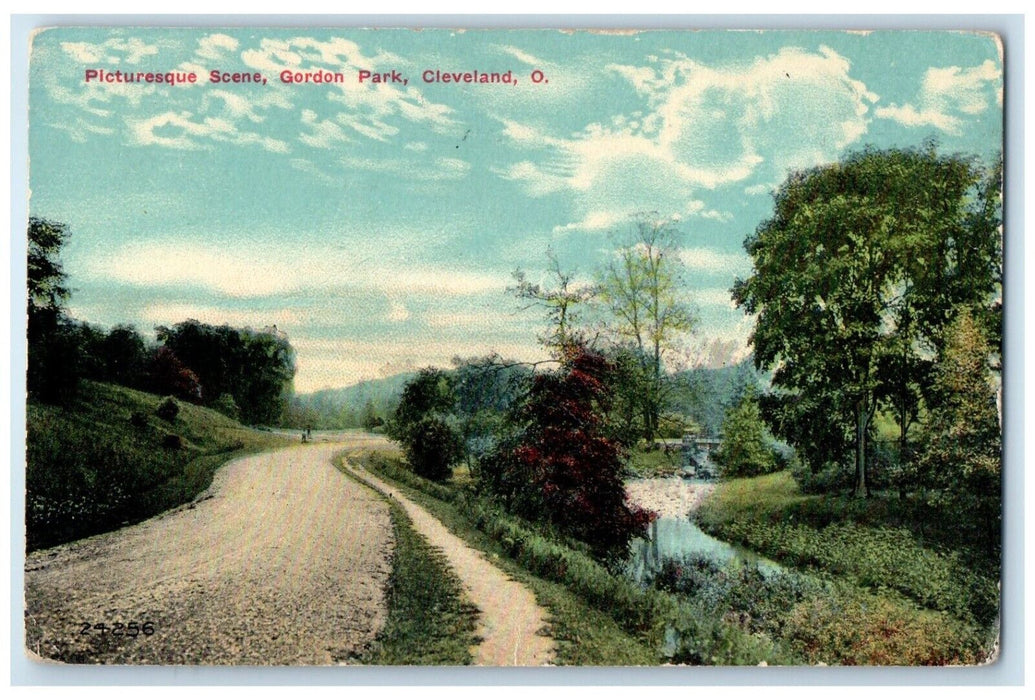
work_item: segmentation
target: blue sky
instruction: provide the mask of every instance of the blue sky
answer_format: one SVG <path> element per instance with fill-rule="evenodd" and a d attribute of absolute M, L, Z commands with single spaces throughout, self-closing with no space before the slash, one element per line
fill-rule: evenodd
<path fill-rule="evenodd" d="M 601 34 L 541 31 L 249 29 L 64 28 L 42 32 L 34 39 L 30 80 L 30 212 L 69 224 L 74 234 L 62 257 L 74 291 L 69 307 L 75 317 L 105 326 L 132 322 L 143 332 L 188 318 L 260 328 L 275 323 L 298 350 L 297 390 L 310 391 L 492 351 L 524 360 L 543 356 L 534 339 L 542 318 L 522 310 L 504 291 L 518 266 L 537 279 L 543 274 L 548 248 L 587 281 L 607 259 L 630 214 L 650 210 L 679 220 L 690 299 L 701 319 L 684 361 L 729 359 L 744 355 L 752 321 L 728 301 L 732 280 L 751 271 L 741 243 L 771 211 L 771 191 L 793 169 L 829 162 L 858 147 L 912 146 L 934 136 L 944 151 L 973 153 L 989 162 L 1002 147 L 1002 65 L 998 44 L 991 36 L 948 32 L 654 32 Z M 87 70 L 197 73 L 195 86 L 85 82 Z M 428 84 L 420 76 L 426 70 L 513 72 L 517 85 Z M 278 75 L 284 70 L 342 72 L 342 85 L 282 84 Z M 268 84 L 211 84 L 210 71 L 261 72 Z M 358 71 L 399 72 L 409 84 L 359 84 Z M 549 82 L 532 84 L 536 68 Z"/>

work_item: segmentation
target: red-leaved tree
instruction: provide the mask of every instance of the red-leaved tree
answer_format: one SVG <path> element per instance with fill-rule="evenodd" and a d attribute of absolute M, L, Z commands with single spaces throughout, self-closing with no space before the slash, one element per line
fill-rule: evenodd
<path fill-rule="evenodd" d="M 613 395 L 610 379 L 615 368 L 606 358 L 579 345 L 565 347 L 561 368 L 557 371 L 536 375 L 526 399 L 517 410 L 514 417 L 519 428 L 511 439 L 503 441 L 483 466 L 483 479 L 487 488 L 501 498 L 510 510 L 526 518 L 550 523 L 560 531 L 588 543 L 600 558 L 623 557 L 633 536 L 642 535 L 654 515 L 628 503 L 623 484 L 624 450 L 616 440 L 607 436 L 605 420 Z"/>

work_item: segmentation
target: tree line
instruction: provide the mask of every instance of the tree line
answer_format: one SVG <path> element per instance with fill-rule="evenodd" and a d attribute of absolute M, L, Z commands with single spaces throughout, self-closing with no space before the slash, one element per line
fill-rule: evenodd
<path fill-rule="evenodd" d="M 286 336 L 274 327 L 261 330 L 239 329 L 225 325 L 215 326 L 191 320 L 156 328 L 156 340 L 150 343 L 131 325 L 118 325 L 108 330 L 69 317 L 65 305 L 71 294 L 59 255 L 71 232 L 65 224 L 32 216 L 28 226 L 28 357 L 27 390 L 29 399 L 52 403 L 68 402 L 75 398 L 80 380 L 87 379 L 113 383 L 178 398 L 215 409 L 248 424 L 269 424 L 279 419 L 295 370 L 295 354 Z"/>

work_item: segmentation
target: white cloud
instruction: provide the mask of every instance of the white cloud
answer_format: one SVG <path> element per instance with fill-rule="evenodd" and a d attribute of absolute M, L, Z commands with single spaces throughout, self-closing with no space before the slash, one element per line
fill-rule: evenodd
<path fill-rule="evenodd" d="M 320 120 L 316 112 L 310 109 L 302 109 L 301 118 L 302 124 L 310 131 L 299 135 L 300 142 L 316 148 L 328 149 L 352 140 L 340 125 L 330 120 Z"/>
<path fill-rule="evenodd" d="M 289 39 L 262 39 L 257 47 L 241 51 L 242 61 L 251 68 L 268 74 L 273 81 L 285 69 L 298 70 L 319 69 L 346 74 L 348 80 L 328 86 L 327 99 L 344 106 L 345 110 L 334 117 L 339 123 L 349 125 L 367 137 L 382 140 L 399 133 L 398 127 L 388 123 L 387 118 L 400 117 L 407 121 L 424 124 L 440 130 L 453 125 L 452 109 L 446 105 L 428 101 L 416 87 L 388 84 L 361 84 L 355 79 L 359 70 L 377 71 L 379 66 L 385 65 L 394 58 L 389 55 L 366 56 L 355 42 L 339 38 L 322 41 L 307 37 L 296 37 Z"/>
<path fill-rule="evenodd" d="M 891 105 L 876 109 L 876 117 L 889 119 L 910 127 L 932 126 L 949 134 L 961 134 L 964 121 L 961 115 L 971 116 L 982 113 L 989 108 L 992 98 L 1002 105 L 1002 73 L 993 61 L 987 60 L 981 65 L 969 68 L 954 66 L 943 68 L 931 67 L 925 74 L 917 99 L 917 104 Z"/>
<path fill-rule="evenodd" d="M 126 123 L 130 130 L 132 145 L 145 146 L 155 145 L 168 148 L 184 150 L 194 150 L 209 147 L 205 140 L 246 145 L 257 145 L 271 152 L 286 153 L 289 149 L 285 142 L 255 133 L 240 131 L 234 123 L 224 118 L 204 117 L 195 122 L 190 112 L 174 112 L 170 111 L 150 117 L 139 119 L 127 118 Z"/>
<path fill-rule="evenodd" d="M 160 48 L 156 45 L 148 44 L 135 37 L 127 39 L 119 37 L 114 37 L 100 44 L 94 44 L 87 42 L 61 42 L 61 49 L 69 56 L 78 62 L 84 64 L 91 64 L 104 63 L 115 65 L 125 63 L 133 65 L 139 64 L 144 58 L 158 54 Z"/>
<path fill-rule="evenodd" d="M 84 274 L 89 278 L 147 287 L 197 287 L 234 298 L 260 297 L 306 290 L 376 292 L 398 300 L 407 295 L 426 295 L 456 297 L 504 291 L 508 278 L 478 271 L 408 263 L 336 248 L 291 246 L 273 243 L 241 249 L 233 249 L 202 243 L 159 241 L 132 243 L 87 261 Z"/>
<path fill-rule="evenodd" d="M 682 56 L 647 61 L 648 66 L 607 66 L 646 96 L 648 109 L 614 117 L 610 125 L 590 124 L 580 133 L 566 139 L 550 135 L 532 126 L 501 118 L 503 133 L 515 146 L 544 152 L 540 161 L 526 160 L 495 170 L 501 177 L 522 183 L 532 197 L 566 191 L 573 196 L 574 222 L 558 226 L 555 231 L 603 228 L 637 210 L 657 210 L 664 214 L 729 221 L 730 213 L 711 209 L 690 193 L 744 180 L 766 167 L 771 180 L 781 180 L 789 168 L 801 168 L 830 160 L 865 133 L 869 110 L 878 97 L 851 76 L 848 60 L 824 46 L 817 53 L 791 47 L 744 65 L 709 66 Z"/>
<path fill-rule="evenodd" d="M 750 271 L 752 262 L 746 253 L 736 253 L 722 252 L 707 248 L 696 247 L 681 249 L 679 256 L 684 265 L 690 269 L 700 271 L 728 273 L 733 275 Z M 729 297 L 728 291 L 726 295 L 727 301 Z"/>
<path fill-rule="evenodd" d="M 507 45 L 498 45 L 496 48 L 504 53 L 512 56 L 522 62 L 532 67 L 543 68 L 552 64 L 537 57 L 516 47 Z"/>
<path fill-rule="evenodd" d="M 402 322 L 408 320 L 410 317 L 410 313 L 404 304 L 398 301 L 392 301 L 390 304 L 390 310 L 386 317 L 390 322 Z"/>
<path fill-rule="evenodd" d="M 470 170 L 470 164 L 460 159 L 448 157 L 440 157 L 424 162 L 401 159 L 345 157 L 341 159 L 341 163 L 351 169 L 360 169 L 376 172 L 381 172 L 408 179 L 427 181 L 450 181 L 464 178 Z"/>
<path fill-rule="evenodd" d="M 217 33 L 199 39 L 196 54 L 200 59 L 215 60 L 220 60 L 225 58 L 226 53 L 236 51 L 239 46 L 239 40 L 225 34 Z"/>

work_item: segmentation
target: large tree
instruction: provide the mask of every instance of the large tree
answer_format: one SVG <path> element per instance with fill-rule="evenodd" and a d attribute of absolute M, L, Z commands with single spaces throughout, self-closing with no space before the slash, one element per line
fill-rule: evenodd
<path fill-rule="evenodd" d="M 882 397 L 899 397 L 904 422 L 915 413 L 900 387 L 923 381 L 923 365 L 915 360 L 929 353 L 956 304 L 967 303 L 991 309 L 998 286 L 998 188 L 972 158 L 940 155 L 930 143 L 919 149 L 865 150 L 850 155 L 838 163 L 792 174 L 775 193 L 774 216 L 762 223 L 744 245 L 754 261 L 754 275 L 734 284 L 733 299 L 747 312 L 758 316 L 752 338 L 757 366 L 773 369 L 773 385 L 782 392 L 781 400 L 801 414 L 774 429 L 796 426 L 807 433 L 809 424 L 827 424 L 836 433 L 843 432 L 855 456 L 855 495 L 867 496 L 867 441 L 873 416 Z M 836 459 L 806 434 L 784 433 L 780 436 L 799 447 L 818 447 L 803 455 L 815 470 Z"/>
<path fill-rule="evenodd" d="M 64 306 L 70 294 L 67 284 L 67 277 L 60 260 L 60 250 L 71 234 L 66 224 L 32 216 L 29 221 L 27 232 L 27 335 L 28 346 L 27 389 L 29 397 L 51 402 L 70 398 L 77 388 L 80 376 L 79 334 L 75 323 L 66 316 Z"/>
<path fill-rule="evenodd" d="M 620 344 L 627 344 L 638 359 L 641 379 L 637 392 L 640 398 L 643 437 L 650 445 L 657 434 L 664 397 L 665 356 L 694 326 L 694 316 L 687 302 L 682 263 L 680 259 L 680 233 L 673 221 L 660 218 L 656 213 L 643 213 L 633 217 L 629 230 L 616 238 L 616 250 L 600 274 L 599 295 L 611 318 L 607 326 Z"/>

